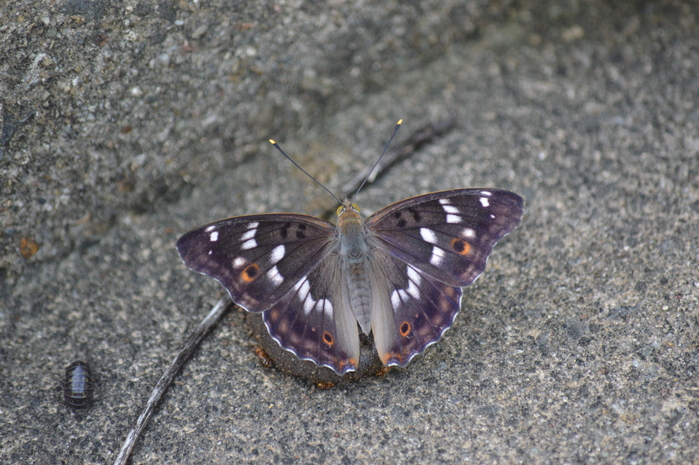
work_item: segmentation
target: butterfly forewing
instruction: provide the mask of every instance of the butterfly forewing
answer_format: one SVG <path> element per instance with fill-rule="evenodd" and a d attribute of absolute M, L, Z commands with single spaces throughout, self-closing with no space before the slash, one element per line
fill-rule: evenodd
<path fill-rule="evenodd" d="M 393 256 L 442 282 L 455 286 L 465 286 L 471 284 L 484 270 L 488 256 L 497 242 L 520 223 L 523 207 L 523 199 L 513 192 L 491 189 L 459 189 L 432 193 L 407 199 L 391 205 L 377 212 L 366 221 L 371 240 L 376 247 L 383 248 Z"/>
<path fill-rule="evenodd" d="M 233 301 L 250 311 L 263 311 L 269 309 L 294 287 L 300 279 L 308 274 L 335 247 L 333 242 L 334 226 L 330 223 L 306 215 L 284 214 L 270 214 L 236 217 L 216 222 L 189 232 L 179 239 L 177 248 L 185 264 L 193 270 L 217 279 L 228 291 Z"/>

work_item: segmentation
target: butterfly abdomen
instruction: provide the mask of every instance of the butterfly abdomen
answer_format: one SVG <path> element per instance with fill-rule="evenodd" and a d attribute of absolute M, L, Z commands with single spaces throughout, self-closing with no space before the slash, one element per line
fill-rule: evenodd
<path fill-rule="evenodd" d="M 368 271 L 364 263 L 358 263 L 343 270 L 345 287 L 350 306 L 355 317 L 363 332 L 368 336 L 371 331 L 371 316 L 372 298 L 370 281 L 368 277 Z"/>
<path fill-rule="evenodd" d="M 365 226 L 358 212 L 352 207 L 346 206 L 338 219 L 339 240 L 340 244 L 339 253 L 343 276 L 344 291 L 353 313 L 363 332 L 368 336 L 371 330 L 371 315 L 372 299 L 369 263 L 370 250 L 366 241 L 367 235 Z"/>

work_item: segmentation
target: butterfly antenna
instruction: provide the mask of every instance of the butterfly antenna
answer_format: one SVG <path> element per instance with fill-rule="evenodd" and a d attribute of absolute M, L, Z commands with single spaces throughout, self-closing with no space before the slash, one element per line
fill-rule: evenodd
<path fill-rule="evenodd" d="M 269 141 L 280 153 L 317 184 L 326 191 L 334 198 L 336 199 L 339 204 L 344 203 L 334 194 L 326 187 L 315 178 L 306 171 L 283 151 L 276 141 L 270 139 Z"/>
<path fill-rule="evenodd" d="M 352 197 L 350 203 L 353 203 L 354 199 L 365 184 L 383 157 L 391 143 L 398 131 L 403 121 L 401 118 L 397 123 L 391 136 L 389 140 L 386 144 L 381 154 L 372 167 L 368 174 Z"/>

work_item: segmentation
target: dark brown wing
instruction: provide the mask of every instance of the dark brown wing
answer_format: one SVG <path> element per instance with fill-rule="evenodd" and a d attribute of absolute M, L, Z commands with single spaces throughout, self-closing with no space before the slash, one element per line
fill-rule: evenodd
<path fill-rule="evenodd" d="M 335 226 L 327 222 L 310 216 L 293 214 L 268 214 L 236 217 L 218 221 L 186 233 L 177 241 L 177 248 L 185 264 L 193 270 L 218 280 L 228 291 L 233 301 L 250 311 L 257 312 L 269 309 L 294 287 L 300 279 L 309 274 L 334 247 L 333 239 Z"/>
<path fill-rule="evenodd" d="M 385 250 L 394 257 L 445 283 L 455 286 L 465 286 L 470 284 L 482 273 L 494 245 L 521 222 L 524 201 L 519 195 L 505 190 L 489 189 L 459 189 L 432 193 L 403 200 L 382 209 L 366 220 L 372 244 Z"/>

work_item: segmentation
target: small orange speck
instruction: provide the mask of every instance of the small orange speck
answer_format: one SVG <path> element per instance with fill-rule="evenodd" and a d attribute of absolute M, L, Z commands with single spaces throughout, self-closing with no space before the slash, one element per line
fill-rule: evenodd
<path fill-rule="evenodd" d="M 270 322 L 274 322 L 278 321 L 278 320 L 281 315 L 280 310 L 276 307 L 274 307 L 268 311 L 267 316 Z"/>
<path fill-rule="evenodd" d="M 21 255 L 26 259 L 28 259 L 35 255 L 40 247 L 33 239 L 26 237 L 20 239 L 20 243 L 19 246 Z"/>
<path fill-rule="evenodd" d="M 446 287 L 443 291 L 444 295 L 449 298 L 453 298 L 452 299 L 456 296 L 458 289 L 453 287 Z"/>
<path fill-rule="evenodd" d="M 266 368 L 270 368 L 274 366 L 274 364 L 272 360 L 266 352 L 262 347 L 259 347 L 255 348 L 255 353 L 260 360 L 261 364 Z"/>
<path fill-rule="evenodd" d="M 395 361 L 399 363 L 403 362 L 403 356 L 399 353 L 387 353 L 383 360 L 384 365 L 388 365 L 390 361 Z"/>
<path fill-rule="evenodd" d="M 246 22 L 241 22 L 243 23 L 238 23 L 235 27 L 236 30 L 241 31 L 246 31 L 254 27 L 255 26 L 254 23 Z"/>
<path fill-rule="evenodd" d="M 380 377 L 381 377 L 385 375 L 390 371 L 390 367 L 386 366 L 385 366 L 378 369 L 374 371 L 375 376 Z"/>
<path fill-rule="evenodd" d="M 357 359 L 351 358 L 346 361 L 344 360 L 340 360 L 338 364 L 339 364 L 339 371 L 343 372 L 345 368 L 349 366 L 356 369 L 358 365 Z"/>

